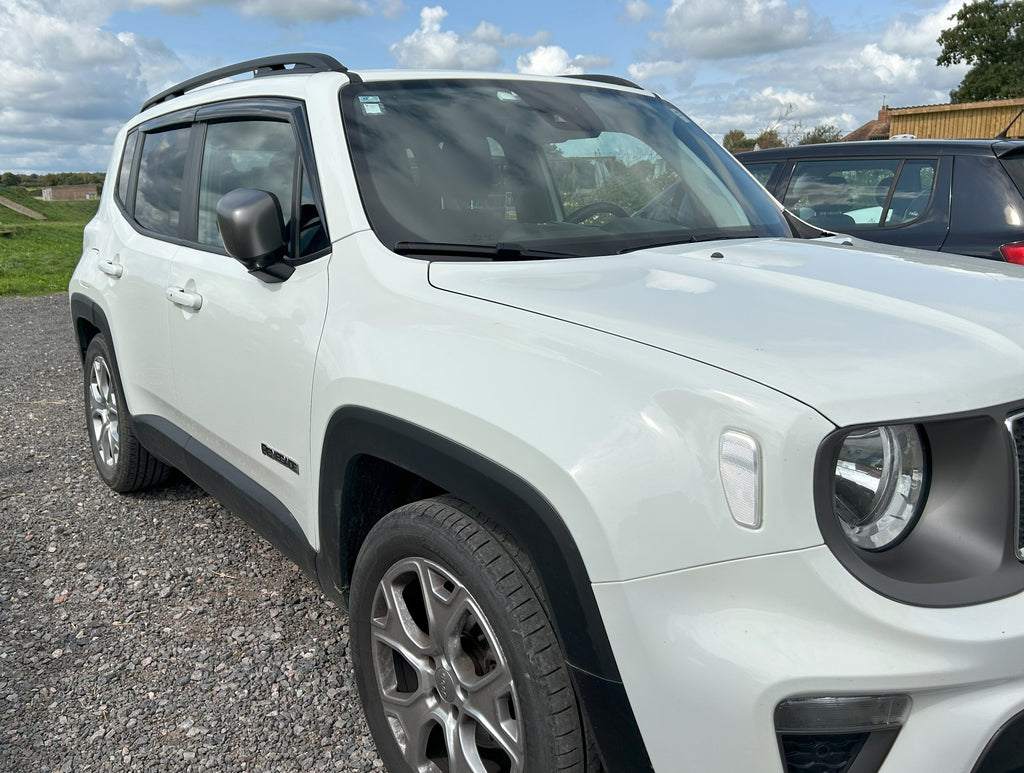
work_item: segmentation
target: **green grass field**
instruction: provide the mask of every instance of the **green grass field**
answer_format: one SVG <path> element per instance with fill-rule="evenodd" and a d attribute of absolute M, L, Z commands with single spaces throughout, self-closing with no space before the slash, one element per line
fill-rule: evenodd
<path fill-rule="evenodd" d="M 0 205 L 0 231 L 11 231 L 10 235 L 0 237 L 0 296 L 17 295 L 40 295 L 66 291 L 71 274 L 81 254 L 83 228 L 97 211 L 99 201 L 49 202 L 38 200 L 18 191 L 0 186 L 0 195 L 44 215 L 48 220 L 37 221 Z"/>

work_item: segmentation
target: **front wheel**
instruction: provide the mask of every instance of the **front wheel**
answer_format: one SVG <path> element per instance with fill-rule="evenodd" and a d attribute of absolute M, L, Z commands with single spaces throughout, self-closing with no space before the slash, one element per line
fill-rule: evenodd
<path fill-rule="evenodd" d="M 539 771 L 582 773 L 587 767 L 584 731 L 569 675 L 528 557 L 495 525 L 461 500 L 446 497 L 414 503 L 395 510 L 373 527 L 360 550 L 353 575 L 350 615 L 356 676 L 367 719 L 381 757 L 390 773 L 535 773 Z"/>

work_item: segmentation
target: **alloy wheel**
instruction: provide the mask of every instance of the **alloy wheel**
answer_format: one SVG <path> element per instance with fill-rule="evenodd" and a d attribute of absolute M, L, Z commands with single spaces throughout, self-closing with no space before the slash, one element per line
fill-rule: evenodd
<path fill-rule="evenodd" d="M 104 357 L 98 356 L 92 360 L 89 384 L 89 412 L 92 437 L 100 460 L 108 467 L 112 468 L 117 465 L 120 452 L 119 429 L 119 419 L 117 395 L 110 369 Z"/>
<path fill-rule="evenodd" d="M 513 674 L 491 625 L 468 589 L 446 569 L 427 559 L 412 557 L 397 562 L 385 573 L 377 587 L 373 603 L 370 633 L 377 686 L 389 726 L 407 764 L 418 773 L 522 773 L 525 765 L 524 733 Z"/>

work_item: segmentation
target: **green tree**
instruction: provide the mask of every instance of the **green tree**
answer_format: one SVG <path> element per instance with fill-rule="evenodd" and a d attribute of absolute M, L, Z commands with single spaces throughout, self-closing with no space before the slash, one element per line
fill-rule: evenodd
<path fill-rule="evenodd" d="M 977 0 L 960 9 L 951 19 L 957 21 L 954 26 L 943 31 L 937 40 L 943 47 L 936 64 L 946 67 L 963 62 L 971 66 L 958 87 L 950 92 L 951 102 L 957 103 L 1022 96 L 1024 92 L 1024 0 Z"/>
<path fill-rule="evenodd" d="M 748 138 L 743 130 L 737 129 L 733 129 L 726 133 L 723 139 L 723 146 L 731 152 L 746 150 L 752 149 L 756 143 L 756 138 Z"/>
<path fill-rule="evenodd" d="M 774 148 L 787 146 L 781 137 L 777 128 L 773 127 L 764 129 L 755 140 L 755 146 L 760 149 Z"/>
<path fill-rule="evenodd" d="M 798 145 L 818 144 L 836 142 L 841 139 L 842 133 L 837 126 L 830 124 L 819 124 L 809 131 L 798 141 Z"/>
<path fill-rule="evenodd" d="M 0 184 L 8 187 L 21 185 L 21 179 L 19 175 L 9 172 L 4 172 L 0 177 Z"/>

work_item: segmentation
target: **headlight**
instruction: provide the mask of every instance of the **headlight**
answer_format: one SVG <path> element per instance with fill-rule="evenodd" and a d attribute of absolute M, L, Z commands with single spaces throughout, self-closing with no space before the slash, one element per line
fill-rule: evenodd
<path fill-rule="evenodd" d="M 870 551 L 879 551 L 894 546 L 911 530 L 924 503 L 927 480 L 927 459 L 921 435 L 915 424 L 881 426 L 859 429 L 846 435 L 839 450 L 835 466 L 833 486 L 833 508 L 845 535 L 855 547 Z"/>

